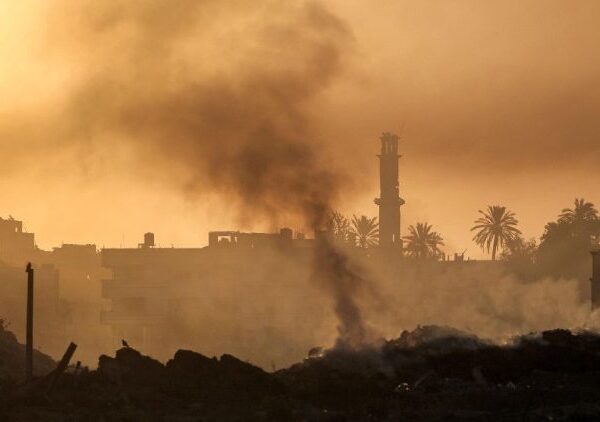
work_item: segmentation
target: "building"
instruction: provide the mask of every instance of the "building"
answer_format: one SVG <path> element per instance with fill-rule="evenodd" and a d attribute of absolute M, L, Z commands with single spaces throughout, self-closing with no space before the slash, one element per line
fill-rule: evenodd
<path fill-rule="evenodd" d="M 8 219 L 0 218 L 0 260 L 6 264 L 24 268 L 28 261 L 32 260 L 36 252 L 36 250 L 33 233 L 28 233 L 23 231 L 23 222 L 10 217 Z"/>
<path fill-rule="evenodd" d="M 101 265 L 110 271 L 112 276 L 102 281 L 102 297 L 108 304 L 101 314 L 101 323 L 111 328 L 114 345 L 125 339 L 134 347 L 142 347 L 158 356 L 168 355 L 169 346 L 180 347 L 190 340 L 190 331 L 196 338 L 195 348 L 201 339 L 216 350 L 236 350 L 243 356 L 255 343 L 256 337 L 253 333 L 260 327 L 275 332 L 284 330 L 281 324 L 288 326 L 294 318 L 301 318 L 300 313 L 276 298 L 267 302 L 260 300 L 270 294 L 286 297 L 290 284 L 296 284 L 300 295 L 309 295 L 305 282 L 309 278 L 312 240 L 306 239 L 301 235 L 294 238 L 291 229 L 283 229 L 277 233 L 245 233 L 237 231 L 215 231 L 209 233 L 209 246 L 201 248 L 162 248 L 145 241 L 136 248 L 102 249 L 101 254 Z M 279 316 L 277 322 L 266 314 Z M 299 305 L 308 304 L 308 300 L 299 301 Z"/>
<path fill-rule="evenodd" d="M 44 253 L 45 257 L 42 260 L 56 267 L 60 274 L 60 286 L 61 298 L 70 302 L 87 302 L 100 297 L 100 280 L 105 272 L 102 270 L 99 252 L 94 244 L 64 244 L 59 247 L 54 247 L 52 251 Z"/>
<path fill-rule="evenodd" d="M 35 245 L 34 233 L 25 232 L 23 228 L 23 222 L 10 217 L 6 219 L 0 217 L 0 317 L 8 323 L 10 328 L 20 339 L 24 335 L 25 329 L 27 277 L 25 271 L 26 265 L 31 262 L 35 270 L 34 295 L 34 341 L 35 347 L 47 353 L 58 354 L 64 348 L 65 338 L 64 333 L 65 329 L 64 309 L 61 305 L 59 294 L 59 272 L 50 262 L 43 259 L 43 253 Z"/>
<path fill-rule="evenodd" d="M 399 180 L 398 163 L 400 156 L 398 153 L 398 136 L 390 133 L 385 133 L 380 137 L 381 145 L 381 152 L 378 156 L 380 161 L 380 197 L 374 200 L 379 208 L 379 246 L 386 249 L 403 247 L 400 232 L 400 207 L 406 202 L 399 195 Z"/>
<path fill-rule="evenodd" d="M 34 288 L 34 348 L 58 357 L 63 351 L 66 343 L 65 332 L 65 321 L 62 315 L 62 310 L 59 298 L 58 272 L 52 265 L 33 266 L 35 271 Z M 9 329 L 15 333 L 20 340 L 24 338 L 26 319 L 27 283 L 27 276 L 25 272 L 25 266 L 21 267 L 0 265 L 0 317 L 9 325 Z"/>
<path fill-rule="evenodd" d="M 34 342 L 37 348 L 59 358 L 69 340 L 80 345 L 80 357 L 88 353 L 86 362 L 92 362 L 98 357 L 90 355 L 94 350 L 98 350 L 97 344 L 105 343 L 110 336 L 98 329 L 98 318 L 101 308 L 100 280 L 104 271 L 100 264 L 100 257 L 95 245 L 64 244 L 49 251 L 40 249 L 35 245 L 35 234 L 24 231 L 23 222 L 10 217 L 0 219 L 0 318 L 6 319 L 19 338 L 24 332 L 26 285 L 25 265 L 30 261 L 35 269 L 34 300 L 35 305 L 34 318 Z"/>
<path fill-rule="evenodd" d="M 113 277 L 102 280 L 102 297 L 110 303 L 101 313 L 101 323 L 112 327 L 113 341 L 117 342 L 126 337 L 130 343 L 144 346 L 154 340 L 149 337 L 160 333 L 162 326 L 168 323 L 172 313 L 177 312 L 177 300 L 183 297 L 189 298 L 196 294 L 196 289 L 201 278 L 200 269 L 204 260 L 204 248 L 167 248 L 140 247 L 136 248 L 106 249 L 101 250 L 101 265 L 111 271 Z"/>

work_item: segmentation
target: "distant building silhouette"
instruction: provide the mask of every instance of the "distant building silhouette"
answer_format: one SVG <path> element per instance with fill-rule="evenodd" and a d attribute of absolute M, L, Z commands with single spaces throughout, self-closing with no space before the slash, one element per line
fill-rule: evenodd
<path fill-rule="evenodd" d="M 400 234 L 400 206 L 406 202 L 399 196 L 398 165 L 400 155 L 398 155 L 398 143 L 399 137 L 391 133 L 383 133 L 380 138 L 381 142 L 381 152 L 378 156 L 380 161 L 380 197 L 374 200 L 379 207 L 379 243 L 380 247 L 385 248 L 402 247 L 402 242 Z"/>
<path fill-rule="evenodd" d="M 259 276 L 275 250 L 284 251 L 307 268 L 311 248 L 314 244 L 314 239 L 306 239 L 301 232 L 294 238 L 292 229 L 284 228 L 276 233 L 246 233 L 238 231 L 209 231 L 207 247 L 195 248 L 153 247 L 154 239 L 146 234 L 137 248 L 104 248 L 100 253 L 102 266 L 112 272 L 112 277 L 102 281 L 102 297 L 109 302 L 109 306 L 101 312 L 101 323 L 111 328 L 115 345 L 123 337 L 142 347 L 152 347 L 165 342 L 170 325 L 189 309 L 193 309 L 193 313 L 201 313 L 203 309 L 209 309 L 205 292 L 207 285 L 242 285 Z M 281 261 L 280 266 L 284 269 L 290 263 Z M 225 292 L 234 292 L 235 288 L 227 287 Z M 248 301 L 248 309 L 253 310 L 252 301 Z"/>
<path fill-rule="evenodd" d="M 102 308 L 100 281 L 108 270 L 101 268 L 100 257 L 95 245 L 64 244 L 51 250 L 44 250 L 37 247 L 34 233 L 27 232 L 22 221 L 10 217 L 0 219 L 0 301 L 1 317 L 10 321 L 12 329 L 20 333 L 24 331 L 25 317 L 25 298 L 23 268 L 27 262 L 31 262 L 36 271 L 35 282 L 34 316 L 36 328 L 34 332 L 35 345 L 50 353 L 63 353 L 66 340 L 76 339 L 82 347 L 82 354 L 89 350 L 84 339 L 89 337 L 90 327 L 98 326 L 98 315 Z M 107 327 L 103 327 L 107 337 L 111 334 Z"/>
<path fill-rule="evenodd" d="M 33 257 L 36 251 L 33 233 L 28 233 L 23 231 L 23 222 L 10 217 L 8 219 L 0 218 L 0 260 L 6 264 L 22 267 Z"/>

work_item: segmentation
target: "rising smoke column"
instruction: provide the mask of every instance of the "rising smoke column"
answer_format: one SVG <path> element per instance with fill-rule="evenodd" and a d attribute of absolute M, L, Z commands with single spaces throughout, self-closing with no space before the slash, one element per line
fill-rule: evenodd
<path fill-rule="evenodd" d="M 356 301 L 359 289 L 364 285 L 365 281 L 357 270 L 351 267 L 347 256 L 336 248 L 329 238 L 321 237 L 316 240 L 315 261 L 315 275 L 318 279 L 330 293 L 334 299 L 334 309 L 338 319 L 338 337 L 336 347 L 357 349 L 373 340 L 373 336 L 365 323 L 362 312 Z"/>
<path fill-rule="evenodd" d="M 69 16 L 62 48 L 76 52 L 92 50 L 84 76 L 68 97 L 61 118 L 69 124 L 59 134 L 74 146 L 84 145 L 92 153 L 124 143 L 132 147 L 140 161 L 157 167 L 166 184 L 174 186 L 193 197 L 208 189 L 227 197 L 239 211 L 241 222 L 261 217 L 275 224 L 294 222 L 316 231 L 321 229 L 344 184 L 344 177 L 334 166 L 324 161 L 325 151 L 313 126 L 313 110 L 320 95 L 341 73 L 345 56 L 352 48 L 352 34 L 344 23 L 319 3 L 301 1 L 283 2 L 267 0 L 250 6 L 244 1 L 199 1 L 194 0 L 98 2 L 97 1 L 58 1 L 61 18 Z M 315 278 L 322 282 L 325 291 L 332 295 L 339 320 L 340 342 L 352 346 L 359 346 L 366 339 L 366 330 L 355 297 L 362 278 L 350 270 L 347 259 L 327 239 L 320 239 L 315 250 Z"/>

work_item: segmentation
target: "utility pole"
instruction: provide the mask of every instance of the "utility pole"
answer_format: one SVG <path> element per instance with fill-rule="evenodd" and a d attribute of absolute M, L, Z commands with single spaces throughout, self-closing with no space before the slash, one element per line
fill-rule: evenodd
<path fill-rule="evenodd" d="M 26 381 L 30 381 L 33 376 L 33 315 L 34 271 L 30 262 L 28 263 L 26 269 L 28 275 L 27 280 L 27 299 L 26 322 L 26 344 L 25 357 Z"/>

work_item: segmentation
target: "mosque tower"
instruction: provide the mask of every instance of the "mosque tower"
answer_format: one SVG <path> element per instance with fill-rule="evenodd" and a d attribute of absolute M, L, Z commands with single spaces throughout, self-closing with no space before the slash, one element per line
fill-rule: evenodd
<path fill-rule="evenodd" d="M 391 133 L 383 133 L 380 138 L 381 142 L 381 152 L 378 156 L 380 161 L 380 197 L 375 199 L 375 204 L 379 205 L 379 244 L 381 248 L 402 248 L 402 241 L 400 235 L 400 206 L 406 202 L 399 195 L 399 179 L 398 164 L 400 156 L 398 153 L 398 145 L 399 137 Z"/>

